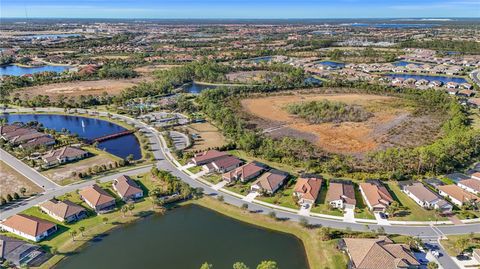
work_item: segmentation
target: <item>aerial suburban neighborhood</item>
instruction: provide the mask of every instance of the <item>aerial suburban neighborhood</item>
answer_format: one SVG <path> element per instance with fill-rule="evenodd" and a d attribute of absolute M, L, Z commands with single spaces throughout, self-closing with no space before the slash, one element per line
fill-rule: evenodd
<path fill-rule="evenodd" d="M 2 6 L 0 45 L 0 268 L 81 268 L 276 269 L 460 269 L 480 268 L 480 3 L 473 1 L 305 1 L 108 1 L 24 1 L 4 0 Z"/>

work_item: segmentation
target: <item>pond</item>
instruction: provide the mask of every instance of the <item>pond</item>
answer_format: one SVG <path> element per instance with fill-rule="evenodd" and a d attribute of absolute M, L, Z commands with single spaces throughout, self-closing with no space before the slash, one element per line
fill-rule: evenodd
<path fill-rule="evenodd" d="M 461 77 L 457 77 L 439 76 L 419 75 L 403 74 L 402 74 L 389 74 L 385 75 L 391 78 L 401 78 L 405 79 L 412 78 L 416 80 L 424 79 L 428 81 L 440 81 L 445 84 L 445 83 L 452 82 L 461 83 L 465 83 L 468 81 L 467 80 Z"/>
<path fill-rule="evenodd" d="M 330 61 L 320 61 L 315 63 L 320 64 L 333 69 L 340 69 L 344 67 L 345 67 L 345 63 Z"/>
<path fill-rule="evenodd" d="M 48 65 L 32 67 L 27 67 L 11 64 L 7 65 L 4 65 L 0 66 L 0 76 L 10 75 L 11 76 L 20 76 L 30 74 L 38 73 L 47 71 L 50 72 L 55 72 L 59 73 L 67 70 L 72 67 L 68 66 L 56 65 Z"/>
<path fill-rule="evenodd" d="M 19 122 L 25 122 L 36 121 L 43 124 L 44 127 L 58 131 L 60 131 L 64 128 L 74 134 L 78 134 L 79 137 L 90 140 L 96 138 L 106 135 L 120 132 L 126 130 L 124 127 L 115 124 L 108 121 L 85 117 L 65 115 L 45 114 L 8 114 L 1 116 L 6 118 L 8 123 Z M 103 149 L 108 152 L 121 158 L 125 158 L 130 154 L 134 155 L 134 159 L 141 159 L 141 152 L 140 145 L 135 135 L 131 134 L 129 135 L 123 136 L 108 140 L 99 143 L 98 148 Z"/>
<path fill-rule="evenodd" d="M 201 84 L 194 82 L 186 84 L 183 86 L 182 87 L 184 91 L 189 93 L 198 94 L 202 92 L 203 90 L 216 88 L 218 86 L 213 85 Z"/>
<path fill-rule="evenodd" d="M 402 61 L 399 61 L 393 62 L 393 65 L 398 66 L 406 66 L 410 64 L 417 65 L 415 66 L 420 66 L 423 64 L 414 62 L 406 61 L 400 60 Z"/>
<path fill-rule="evenodd" d="M 179 269 L 197 269 L 205 262 L 213 264 L 215 268 L 232 268 L 233 262 L 242 261 L 252 269 L 263 260 L 273 260 L 277 262 L 280 268 L 308 269 L 308 265 L 302 242 L 293 236 L 264 229 L 237 221 L 205 208 L 194 205 L 174 209 L 163 216 L 155 215 L 113 231 L 97 242 L 93 242 L 80 252 L 69 257 L 60 263 L 55 269 L 79 268 L 104 269 L 140 268 L 145 269 L 172 268 Z"/>

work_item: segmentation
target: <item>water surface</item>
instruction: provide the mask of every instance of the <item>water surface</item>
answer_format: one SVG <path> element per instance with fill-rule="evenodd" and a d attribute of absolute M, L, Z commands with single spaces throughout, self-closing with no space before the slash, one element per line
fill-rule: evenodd
<path fill-rule="evenodd" d="M 13 76 L 20 76 L 29 74 L 33 74 L 47 71 L 50 72 L 55 72 L 59 73 L 67 70 L 71 67 L 70 66 L 52 65 L 48 65 L 32 67 L 25 67 L 12 64 L 8 64 L 10 65 L 6 65 L 0 66 L 0 76 L 10 75 Z"/>
<path fill-rule="evenodd" d="M 162 216 L 156 215 L 113 231 L 98 242 L 91 243 L 88 247 L 66 259 L 58 265 L 55 269 L 85 268 L 94 269 L 129 269 L 133 268 L 152 269 L 197 269 L 205 262 L 213 263 L 214 268 L 223 269 L 232 268 L 232 264 L 238 261 L 243 261 L 252 269 L 263 260 L 275 260 L 282 269 L 307 269 L 308 265 L 301 241 L 290 235 L 267 230 L 240 222 L 199 206 L 192 205 L 175 209 Z"/>
<path fill-rule="evenodd" d="M 9 123 L 18 122 L 25 122 L 36 121 L 43 124 L 44 127 L 58 131 L 62 131 L 63 128 L 67 129 L 73 134 L 78 134 L 79 137 L 90 140 L 106 135 L 120 132 L 126 130 L 124 127 L 115 124 L 108 121 L 92 118 L 77 116 L 64 115 L 46 114 L 7 114 L 9 115 L 4 115 Z M 103 149 L 112 154 L 125 159 L 129 154 L 133 154 L 134 159 L 141 159 L 141 152 L 139 143 L 135 135 L 131 134 L 102 142 L 99 143 L 98 148 Z"/>

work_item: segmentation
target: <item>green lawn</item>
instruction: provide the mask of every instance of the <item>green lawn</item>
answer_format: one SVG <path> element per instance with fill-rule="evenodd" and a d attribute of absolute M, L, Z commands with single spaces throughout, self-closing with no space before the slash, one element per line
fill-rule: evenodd
<path fill-rule="evenodd" d="M 454 256 L 458 255 L 458 249 L 455 245 L 455 242 L 460 239 L 467 239 L 467 245 L 466 252 L 470 252 L 474 249 L 476 248 L 480 248 L 480 233 L 474 233 L 476 234 L 460 235 L 449 235 L 447 240 L 441 240 L 441 243 L 444 248 L 449 255 Z"/>
<path fill-rule="evenodd" d="M 189 171 L 193 173 L 194 174 L 196 174 L 202 171 L 202 167 L 200 166 L 193 166 L 195 167 L 191 167 L 187 169 Z"/>
<path fill-rule="evenodd" d="M 407 209 L 403 212 L 399 213 L 401 216 L 391 217 L 392 220 L 407 221 L 425 221 L 446 220 L 447 218 L 439 216 L 436 214 L 435 210 L 429 210 L 425 209 L 420 206 L 412 199 L 402 192 L 396 181 L 388 181 L 387 187 L 392 195 L 392 197 L 400 203 L 400 205 Z"/>
<path fill-rule="evenodd" d="M 375 217 L 371 211 L 370 211 L 365 203 L 361 194 L 358 188 L 358 186 L 355 186 L 355 195 L 356 203 L 355 214 L 355 218 L 366 219 L 375 219 Z"/>
<path fill-rule="evenodd" d="M 293 195 L 293 188 L 289 187 L 288 188 L 279 190 L 272 196 L 259 196 L 255 199 L 262 201 L 281 206 L 294 209 L 300 209 L 299 205 L 295 202 Z"/>
<path fill-rule="evenodd" d="M 343 212 L 341 210 L 337 209 L 330 208 L 328 204 L 325 204 L 326 196 L 328 191 L 328 187 L 324 184 L 323 184 L 316 202 L 314 206 L 312 207 L 311 212 L 315 213 L 331 215 L 338 216 L 343 216 Z"/>
<path fill-rule="evenodd" d="M 247 195 L 250 191 L 250 189 L 251 183 L 247 183 L 237 182 L 233 185 L 232 185 L 224 187 L 226 189 L 233 192 L 243 195 Z"/>
<path fill-rule="evenodd" d="M 222 176 L 219 174 L 210 174 L 202 176 L 202 178 L 214 184 L 216 184 L 222 181 Z"/>
<path fill-rule="evenodd" d="M 273 168 L 290 173 L 292 175 L 296 175 L 300 169 L 299 168 L 288 165 L 270 161 L 260 158 L 249 156 L 246 152 L 239 150 L 230 150 L 229 153 L 242 159 L 248 162 L 253 161 L 255 161 L 263 163 Z"/>

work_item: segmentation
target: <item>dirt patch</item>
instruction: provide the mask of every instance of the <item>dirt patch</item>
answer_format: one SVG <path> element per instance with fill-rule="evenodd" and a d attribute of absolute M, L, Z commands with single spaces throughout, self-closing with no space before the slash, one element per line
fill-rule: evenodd
<path fill-rule="evenodd" d="M 412 103 L 406 100 L 394 97 L 362 94 L 313 94 L 298 93 L 291 95 L 275 96 L 246 99 L 242 100 L 241 104 L 245 112 L 250 115 L 249 119 L 253 126 L 263 129 L 265 133 L 273 137 L 291 136 L 307 140 L 330 152 L 355 155 L 360 156 L 367 152 L 396 145 L 401 146 L 415 146 L 437 137 L 442 120 L 435 118 L 435 115 L 422 115 L 418 116 L 413 113 L 415 109 Z M 288 104 L 316 100 L 325 100 L 341 102 L 352 105 L 359 105 L 374 115 L 367 120 L 362 122 L 325 123 L 319 124 L 311 124 L 303 119 L 290 114 L 284 109 Z M 425 135 L 425 129 L 429 130 Z"/>
<path fill-rule="evenodd" d="M 20 190 L 22 187 L 27 190 L 26 195 L 42 192 L 43 190 L 37 185 L 19 173 L 4 162 L 0 161 L 0 196 L 5 197 L 9 194 L 13 195 L 14 191 L 20 194 Z"/>
<path fill-rule="evenodd" d="M 210 148 L 220 147 L 225 144 L 225 138 L 217 128 L 211 124 L 207 122 L 203 123 L 194 123 L 189 125 L 185 128 L 181 128 L 187 130 L 190 134 L 194 135 L 194 142 L 193 146 L 188 151 L 201 151 L 206 150 Z"/>
<path fill-rule="evenodd" d="M 226 75 L 227 79 L 231 82 L 242 83 L 263 82 L 268 81 L 270 77 L 281 74 L 280 72 L 276 72 L 260 70 L 255 70 L 257 71 L 242 71 L 229 73 Z"/>
<path fill-rule="evenodd" d="M 85 81 L 78 81 L 45 85 L 29 87 L 18 92 L 22 94 L 26 94 L 31 96 L 42 95 L 46 95 L 51 97 L 55 97 L 61 94 L 67 97 L 74 96 L 74 97 L 82 95 L 101 95 L 104 91 L 111 95 L 117 95 L 123 90 L 138 84 L 143 81 L 151 81 L 151 77 L 145 76 L 140 78 L 116 80 L 107 80 Z"/>

